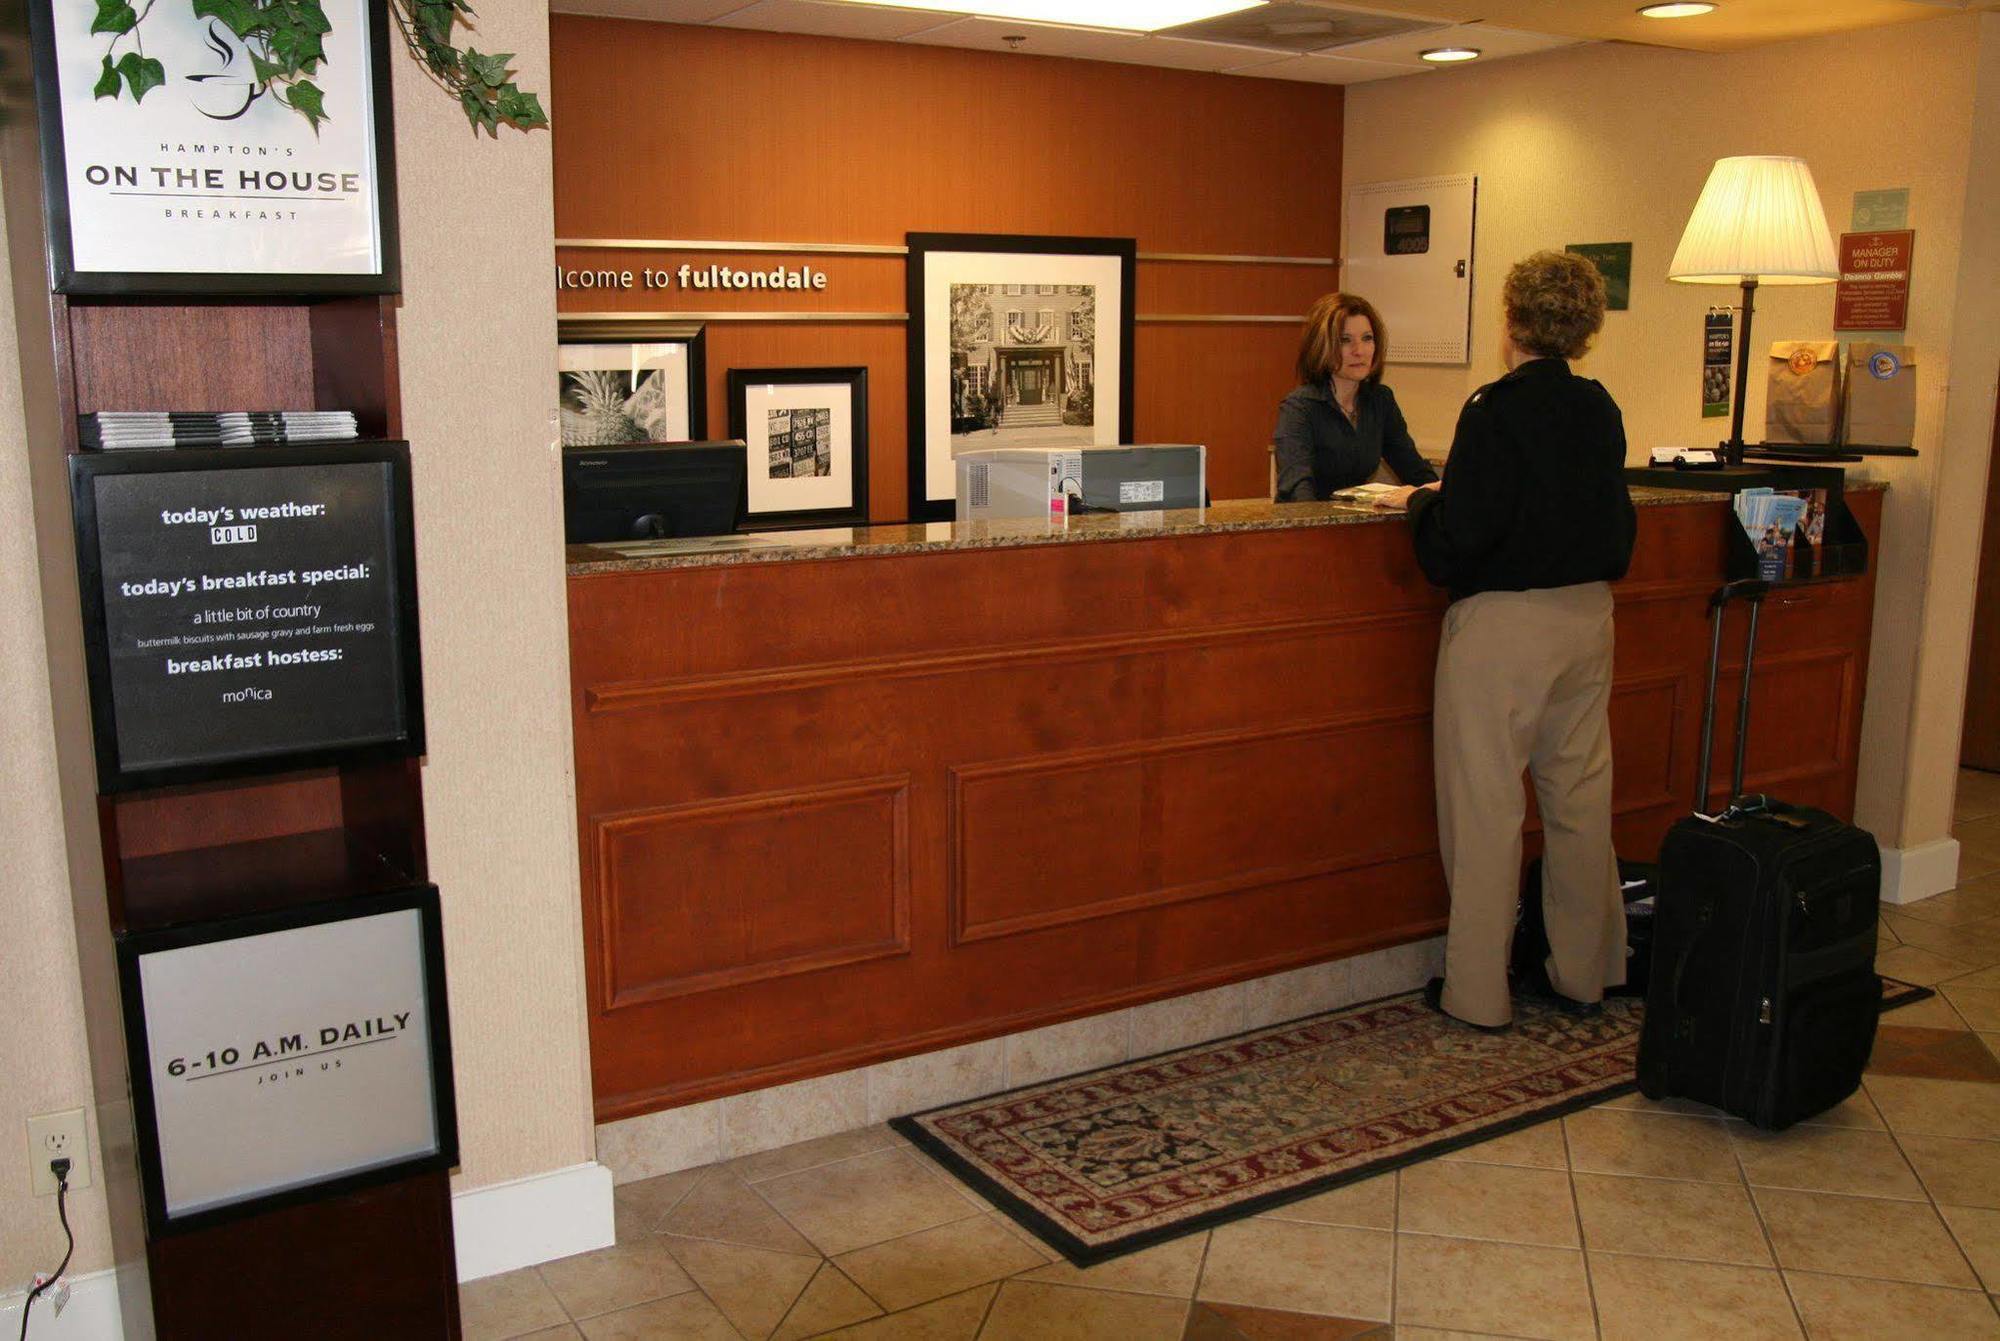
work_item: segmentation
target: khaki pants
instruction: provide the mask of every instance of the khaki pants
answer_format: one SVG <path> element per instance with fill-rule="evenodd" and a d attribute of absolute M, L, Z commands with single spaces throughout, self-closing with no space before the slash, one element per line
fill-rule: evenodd
<path fill-rule="evenodd" d="M 1612 763 L 1607 709 L 1612 675 L 1613 603 L 1608 584 L 1591 583 L 1556 589 L 1482 593 L 1453 603 L 1446 616 L 1436 673 L 1434 751 L 1441 848 L 1451 899 L 1443 1004 L 1448 1013 L 1476 1024 L 1499 1025 L 1512 1019 L 1507 973 L 1521 880 L 1524 769 L 1531 773 L 1544 830 L 1543 896 L 1550 944 L 1549 977 L 1561 994 L 1588 1003 L 1625 979 L 1625 931 L 1623 905 L 1611 835 Z"/>

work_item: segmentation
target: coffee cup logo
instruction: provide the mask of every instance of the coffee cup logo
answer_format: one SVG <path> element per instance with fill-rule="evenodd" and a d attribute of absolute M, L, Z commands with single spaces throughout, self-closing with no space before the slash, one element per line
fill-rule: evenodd
<path fill-rule="evenodd" d="M 199 114 L 214 120 L 225 121 L 241 118 L 267 89 L 252 77 L 250 54 L 233 32 L 211 18 L 204 43 L 220 60 L 216 71 L 182 76 L 191 87 L 190 98 Z"/>
<path fill-rule="evenodd" d="M 1868 363 L 1868 368 L 1871 375 L 1879 380 L 1889 380 L 1894 378 L 1900 370 L 1900 361 L 1894 353 L 1882 349 L 1870 356 Z"/>
<path fill-rule="evenodd" d="M 1789 359 L 1789 367 L 1794 375 L 1804 376 L 1813 371 L 1817 364 L 1817 358 L 1810 349 L 1800 348 L 1794 350 Z"/>

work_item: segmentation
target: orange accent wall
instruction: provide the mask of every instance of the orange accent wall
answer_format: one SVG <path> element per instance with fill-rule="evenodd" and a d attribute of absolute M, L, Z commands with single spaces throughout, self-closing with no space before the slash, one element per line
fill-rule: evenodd
<path fill-rule="evenodd" d="M 902 244 L 909 230 L 1133 236 L 1143 252 L 1329 257 L 1337 255 L 1342 112 L 1340 88 L 1023 55 L 552 15 L 551 42 L 557 237 Z M 1295 326 L 1141 323 L 1135 334 L 1135 431 L 1139 441 L 1206 442 L 1215 497 L 1261 496 L 1267 487 L 1266 449 L 1278 402 L 1290 385 Z M 870 370 L 871 518 L 896 521 L 907 511 L 906 365 L 902 324 L 714 323 L 708 325 L 709 425 L 718 436 L 726 426 L 725 374 L 730 367 L 865 364 Z M 904 266 L 901 257 L 764 255 L 761 265 L 809 263 L 830 277 L 825 291 L 564 290 L 558 311 L 763 310 L 902 311 Z M 1139 314 L 1297 314 L 1336 282 L 1331 266 L 1275 267 L 1141 261 L 1135 295 Z M 560 265 L 595 269 L 725 262 L 746 268 L 753 259 L 701 253 L 559 250 Z"/>

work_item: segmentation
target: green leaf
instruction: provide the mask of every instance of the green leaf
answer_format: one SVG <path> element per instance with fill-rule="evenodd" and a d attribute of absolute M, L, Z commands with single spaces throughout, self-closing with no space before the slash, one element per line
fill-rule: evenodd
<path fill-rule="evenodd" d="M 162 64 L 158 59 L 142 58 L 135 52 L 129 52 L 117 62 L 117 69 L 136 100 L 142 102 L 147 92 L 164 84 L 166 75 Z"/>
<path fill-rule="evenodd" d="M 316 132 L 321 122 L 328 119 L 323 108 L 323 92 L 309 80 L 301 80 L 291 84 L 285 101 L 306 118 Z"/>
<path fill-rule="evenodd" d="M 535 93 L 520 90 L 515 84 L 507 83 L 500 88 L 496 104 L 499 116 L 523 131 L 547 126 L 547 117 Z"/>
<path fill-rule="evenodd" d="M 251 55 L 254 75 L 258 83 L 267 85 L 289 73 L 283 65 L 267 61 L 253 51 Z"/>
<path fill-rule="evenodd" d="M 430 39 L 441 44 L 448 44 L 456 13 L 454 7 L 439 0 L 415 0 L 415 17 L 419 30 Z"/>
<path fill-rule="evenodd" d="M 92 90 L 96 98 L 117 97 L 121 86 L 120 77 L 109 56 L 103 56 L 102 74 Z"/>
<path fill-rule="evenodd" d="M 295 74 L 308 62 L 324 59 L 325 54 L 319 35 L 299 28 L 281 28 L 271 35 L 271 50 L 284 64 L 287 74 Z"/>
<path fill-rule="evenodd" d="M 460 89 L 460 98 L 461 104 L 475 133 L 484 125 L 491 114 L 485 100 L 470 87 Z"/>
<path fill-rule="evenodd" d="M 248 36 L 258 30 L 265 22 L 265 13 L 246 0 L 193 0 L 193 12 L 197 18 L 214 18 L 221 21 L 240 37 Z"/>
<path fill-rule="evenodd" d="M 492 55 L 483 55 L 468 47 L 463 56 L 464 64 L 471 76 L 489 88 L 497 88 L 507 80 L 507 62 L 512 59 L 512 53 Z"/>
<path fill-rule="evenodd" d="M 309 31 L 321 35 L 332 32 L 332 25 L 325 15 L 320 0 L 303 0 L 296 8 L 299 24 Z"/>
<path fill-rule="evenodd" d="M 90 30 L 92 34 L 122 34 L 130 31 L 138 24 L 137 14 L 127 0 L 97 0 L 97 14 Z"/>

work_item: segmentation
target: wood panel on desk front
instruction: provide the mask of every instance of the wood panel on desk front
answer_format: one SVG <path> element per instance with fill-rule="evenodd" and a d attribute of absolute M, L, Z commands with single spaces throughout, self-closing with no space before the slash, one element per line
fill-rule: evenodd
<path fill-rule="evenodd" d="M 1329 86 L 1017 54 L 556 14 L 551 20 L 556 222 L 558 238 L 902 244 L 910 231 L 1128 236 L 1153 253 L 1333 259 L 1339 250 L 1342 89 Z M 1267 489 L 1266 451 L 1279 400 L 1292 385 L 1293 325 L 1142 325 L 1136 335 L 1135 435 L 1139 441 L 1206 443 L 1214 497 L 1261 496 Z M 717 323 L 708 328 L 709 424 L 726 424 L 725 377 L 729 367 L 866 365 L 870 375 L 870 517 L 879 523 L 907 515 L 906 371 L 902 323 Z M 562 290 L 558 311 L 758 310 L 899 311 L 904 307 L 901 257 L 568 249 L 557 259 L 572 269 L 809 263 L 829 277 L 825 291 Z M 1136 282 L 1139 312 L 1166 315 L 1301 315 L 1312 298 L 1336 286 L 1336 268 L 1142 261 Z"/>
<path fill-rule="evenodd" d="M 1442 596 L 1421 581 L 1401 522 L 580 576 L 569 578 L 573 703 L 594 1087 L 601 1121 L 972 1040 L 1436 934 L 1447 912 L 1431 794 L 1429 711 Z M 1644 855 L 1690 801 L 1708 642 L 1705 598 L 1722 577 L 1722 503 L 1644 508 L 1633 574 L 1618 588 L 1614 793 L 1621 850 Z M 1849 813 L 1873 582 L 1866 580 L 1777 593 L 1762 632 L 1750 782 Z M 1879 520 L 1879 494 L 1849 500 L 1871 536 Z"/>

